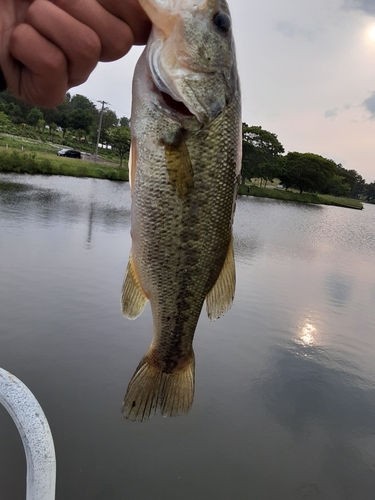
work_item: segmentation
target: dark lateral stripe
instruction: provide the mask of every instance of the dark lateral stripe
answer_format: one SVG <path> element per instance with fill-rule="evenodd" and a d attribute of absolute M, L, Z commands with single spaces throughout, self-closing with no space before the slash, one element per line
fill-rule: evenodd
<path fill-rule="evenodd" d="M 7 84 L 3 73 L 0 67 L 0 92 L 2 92 L 6 90 L 7 88 Z"/>

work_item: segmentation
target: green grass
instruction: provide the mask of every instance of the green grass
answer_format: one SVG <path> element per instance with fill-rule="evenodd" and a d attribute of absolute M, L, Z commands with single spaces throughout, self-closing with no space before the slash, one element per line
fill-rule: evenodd
<path fill-rule="evenodd" d="M 57 145 L 53 145 L 47 142 L 47 143 L 33 139 L 21 137 L 17 137 L 10 135 L 0 135 L 0 148 L 8 148 L 9 151 L 15 149 L 27 152 L 44 152 L 53 154 L 56 154 L 58 150 L 62 148 Z"/>
<path fill-rule="evenodd" d="M 246 195 L 276 199 L 286 201 L 291 201 L 303 203 L 307 203 L 331 205 L 348 208 L 359 209 L 363 209 L 363 206 L 361 202 L 357 200 L 348 198 L 341 198 L 328 195 L 305 193 L 298 193 L 290 191 L 268 188 L 260 188 L 256 186 L 240 186 L 239 193 L 241 195 Z"/>
<path fill-rule="evenodd" d="M 42 175 L 60 175 L 78 177 L 88 177 L 112 180 L 128 181 L 128 169 L 122 168 L 97 163 L 97 164 L 80 160 L 54 156 L 46 153 L 39 155 L 35 153 L 21 153 L 17 151 L 0 150 L 0 172 L 5 173 L 25 173 L 33 175 L 39 174 Z"/>
<path fill-rule="evenodd" d="M 88 153 L 94 154 L 95 148 L 95 144 L 81 143 L 73 140 L 69 140 L 68 135 L 63 138 L 61 133 L 55 133 L 51 139 L 47 133 L 42 134 L 38 134 L 35 129 L 28 127 L 24 129 L 20 126 L 15 126 L 14 130 L 11 128 L 5 131 L 0 129 L 0 148 L 14 149 L 29 152 L 56 154 L 59 149 L 66 148 L 84 150 Z M 100 156 L 103 160 L 115 163 L 119 163 L 119 157 L 117 153 L 108 149 L 99 149 Z M 26 133 L 30 135 L 25 136 Z"/>

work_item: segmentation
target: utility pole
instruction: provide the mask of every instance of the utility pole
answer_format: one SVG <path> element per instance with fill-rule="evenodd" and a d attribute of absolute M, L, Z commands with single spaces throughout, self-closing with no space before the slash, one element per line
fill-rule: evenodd
<path fill-rule="evenodd" d="M 94 160 L 95 164 L 97 162 L 98 148 L 100 138 L 102 123 L 104 110 L 105 108 L 104 107 L 107 103 L 107 105 L 110 104 L 104 101 L 96 101 L 99 102 L 102 104 L 101 112 L 100 110 L 100 116 L 98 130 L 96 145 L 95 152 Z"/>

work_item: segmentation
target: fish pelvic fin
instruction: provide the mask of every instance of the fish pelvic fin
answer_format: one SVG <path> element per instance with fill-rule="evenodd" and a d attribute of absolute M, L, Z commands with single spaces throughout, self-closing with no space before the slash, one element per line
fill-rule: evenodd
<path fill-rule="evenodd" d="M 144 292 L 141 287 L 133 261 L 132 256 L 130 255 L 122 289 L 122 311 L 124 316 L 132 320 L 139 316 L 143 310 L 148 300 Z"/>
<path fill-rule="evenodd" d="M 218 279 L 206 297 L 206 308 L 208 316 L 211 321 L 217 319 L 227 311 L 232 305 L 234 297 L 236 281 L 233 242 L 233 236 L 232 236 L 229 245 L 226 258 Z"/>
<path fill-rule="evenodd" d="M 195 362 L 193 350 L 191 350 L 191 356 L 169 373 L 164 371 L 154 363 L 149 353 L 142 359 L 135 372 L 129 384 L 125 397 L 122 409 L 123 416 L 132 421 L 142 421 L 147 420 L 153 416 L 159 410 L 164 417 L 172 417 L 187 414 L 191 408 L 194 396 L 194 380 Z"/>

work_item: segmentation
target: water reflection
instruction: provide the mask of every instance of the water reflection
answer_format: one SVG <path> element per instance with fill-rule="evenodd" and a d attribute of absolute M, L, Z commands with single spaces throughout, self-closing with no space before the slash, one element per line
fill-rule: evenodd
<path fill-rule="evenodd" d="M 280 346 L 272 350 L 272 365 L 268 364 L 253 386 L 256 392 L 262 395 L 266 409 L 279 424 L 294 436 L 301 446 L 306 446 L 306 441 L 312 441 L 318 449 L 324 448 L 322 467 L 327 467 L 327 472 L 335 482 L 337 490 L 341 492 L 340 498 L 367 498 L 361 495 L 375 486 L 374 466 L 375 410 L 375 389 L 373 381 L 366 378 L 359 368 L 337 352 L 322 349 L 314 346 L 315 328 L 307 321 L 301 331 L 301 345 L 292 344 Z M 368 452 L 364 454 L 363 445 L 366 441 L 369 446 Z"/>
<path fill-rule="evenodd" d="M 298 340 L 302 345 L 307 346 L 312 346 L 317 343 L 317 334 L 318 334 L 316 326 L 313 323 L 311 319 L 307 318 L 306 320 L 298 332 Z"/>
<path fill-rule="evenodd" d="M 243 233 L 237 230 L 234 235 L 234 250 L 235 254 L 236 262 L 240 262 L 246 265 L 252 264 L 254 259 L 262 250 L 259 240 L 257 239 L 255 235 L 247 237 L 243 237 Z"/>
<path fill-rule="evenodd" d="M 255 385 L 266 395 L 266 406 L 275 418 L 284 426 L 294 433 L 306 432 L 311 419 L 330 430 L 337 439 L 345 441 L 351 436 L 358 436 L 373 435 L 375 431 L 375 388 L 372 380 L 367 379 L 355 365 L 339 355 L 309 345 L 308 350 L 309 355 L 305 357 L 305 351 L 293 344 L 288 346 L 279 347 L 273 351 L 272 358 L 274 363 L 272 367 L 268 366 L 266 370 Z"/>
<path fill-rule="evenodd" d="M 92 236 L 93 223 L 94 215 L 94 204 L 90 202 L 90 206 L 88 220 L 88 226 L 87 239 L 88 247 L 90 247 L 91 240 Z"/>
<path fill-rule="evenodd" d="M 60 178 L 47 179 L 40 176 L 24 176 L 29 183 L 12 182 L 20 176 L 8 176 L 0 175 L 0 212 L 6 213 L 22 214 L 22 222 L 27 223 L 31 218 L 35 219 L 44 226 L 53 226 L 58 219 L 67 224 L 77 223 L 88 217 L 87 243 L 91 242 L 93 227 L 97 224 L 109 231 L 114 230 L 118 227 L 128 228 L 130 224 L 130 206 L 127 195 L 123 197 L 123 204 L 119 204 L 117 199 L 112 203 L 108 203 L 108 199 L 103 197 L 100 186 L 95 179 L 77 179 L 74 194 L 67 188 L 71 182 L 70 178 Z M 39 185 L 42 178 L 45 185 Z M 9 181 L 3 181 L 7 176 Z"/>
<path fill-rule="evenodd" d="M 335 306 L 340 308 L 346 306 L 350 299 L 352 291 L 353 283 L 353 278 L 336 273 L 332 273 L 327 276 L 325 280 L 325 289 L 329 298 L 331 303 Z"/>
<path fill-rule="evenodd" d="M 375 312 L 375 206 L 359 212 L 329 207 L 311 207 L 252 199 L 239 200 L 235 222 L 238 287 L 233 309 L 212 326 L 203 312 L 195 340 L 198 381 L 193 409 L 186 418 L 170 419 L 156 418 L 142 426 L 123 420 L 120 409 L 125 387 L 137 363 L 148 347 L 153 324 L 149 307 L 137 322 L 126 321 L 120 313 L 119 297 L 130 244 L 129 234 L 130 196 L 128 185 L 87 179 L 51 178 L 11 176 L 0 191 L 0 365 L 19 375 L 37 395 L 52 425 L 58 457 L 57 499 L 118 499 L 127 498 L 163 500 L 204 498 L 250 500 L 371 500 L 375 487 Z M 24 455 L 21 442 L 18 451 L 11 434 L 14 425 L 0 413 L 1 440 L 0 455 L 0 499 L 24 500 Z"/>

